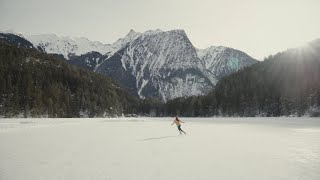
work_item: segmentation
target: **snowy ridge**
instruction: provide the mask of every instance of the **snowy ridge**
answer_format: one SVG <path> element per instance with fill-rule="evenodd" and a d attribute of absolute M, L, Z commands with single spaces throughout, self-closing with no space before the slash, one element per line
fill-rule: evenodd
<path fill-rule="evenodd" d="M 91 41 L 86 38 L 78 38 L 64 37 L 60 37 L 54 34 L 45 34 L 41 35 L 29 35 L 25 37 L 36 47 L 39 47 L 47 53 L 57 54 L 61 54 L 67 59 L 69 59 L 69 55 L 71 54 L 76 55 L 80 55 L 85 54 L 89 52 L 94 51 L 98 52 L 102 54 L 105 54 L 109 52 L 115 51 L 117 48 L 109 44 L 103 44 L 99 42 L 95 41 Z"/>
<path fill-rule="evenodd" d="M 68 37 L 58 36 L 54 34 L 30 35 L 25 35 L 26 39 L 30 41 L 35 47 L 39 47 L 47 53 L 52 54 L 62 54 L 68 61 L 71 55 L 76 56 L 84 55 L 88 53 L 93 51 L 98 52 L 103 55 L 111 56 L 117 51 L 128 43 L 132 41 L 142 33 L 137 33 L 131 29 L 130 32 L 123 38 L 121 38 L 112 44 L 104 44 L 100 42 L 96 41 L 91 41 L 86 38 L 82 37 Z"/>
<path fill-rule="evenodd" d="M 220 46 L 211 46 L 211 47 L 204 49 L 198 49 L 197 52 L 198 56 L 205 66 L 205 68 L 217 77 L 219 78 L 228 75 L 241 69 L 247 66 L 249 66 L 257 62 L 258 61 L 254 59 L 248 55 L 241 51 L 226 47 Z"/>
<path fill-rule="evenodd" d="M 127 35 L 123 38 L 118 39 L 114 44 L 113 42 L 113 46 L 118 47 L 118 49 L 119 49 L 124 46 L 128 43 L 134 40 L 142 34 L 140 33 L 138 33 L 131 29 Z"/>
<path fill-rule="evenodd" d="M 221 46 L 215 47 L 217 46 L 211 46 L 211 47 L 204 49 L 197 49 L 197 53 L 200 59 L 206 60 L 202 62 L 206 63 L 205 64 L 205 67 L 208 69 L 212 69 L 212 68 L 216 62 L 217 61 L 223 56 L 223 52 L 228 48 Z"/>

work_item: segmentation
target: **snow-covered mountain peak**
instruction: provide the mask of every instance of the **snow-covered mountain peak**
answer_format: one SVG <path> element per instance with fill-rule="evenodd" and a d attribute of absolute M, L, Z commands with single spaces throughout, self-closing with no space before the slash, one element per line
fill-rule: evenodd
<path fill-rule="evenodd" d="M 123 38 L 118 39 L 113 45 L 114 46 L 118 49 L 122 48 L 124 46 L 128 43 L 134 40 L 140 36 L 142 34 L 138 32 L 135 32 L 135 31 L 131 29 L 127 35 Z"/>
<path fill-rule="evenodd" d="M 132 29 L 130 29 L 129 34 L 128 32 L 127 36 L 131 36 L 131 37 L 135 35 L 136 34 L 138 33 Z"/>
<path fill-rule="evenodd" d="M 215 59 L 215 57 L 219 54 L 221 54 L 225 49 L 226 51 L 227 47 L 221 46 L 210 46 L 210 47 L 203 49 L 197 49 L 197 53 L 200 59 L 207 58 L 205 59 L 212 58 L 210 59 Z"/>
<path fill-rule="evenodd" d="M 39 47 L 47 53 L 56 54 L 61 54 L 67 59 L 69 59 L 69 54 L 80 55 L 85 54 L 92 51 L 96 51 L 102 54 L 105 54 L 115 50 L 113 49 L 115 49 L 112 45 L 108 44 L 103 44 L 100 42 L 94 41 L 90 41 L 89 39 L 82 37 L 57 36 L 56 34 L 42 34 L 40 35 L 26 35 L 26 37 L 35 47 Z"/>
<path fill-rule="evenodd" d="M 152 35 L 162 34 L 162 35 L 166 34 L 173 35 L 178 34 L 182 35 L 187 36 L 184 30 L 180 29 L 165 31 L 159 30 L 161 29 L 157 29 L 155 30 L 150 30 L 146 31 L 143 33 L 142 34 L 143 36 Z"/>
<path fill-rule="evenodd" d="M 207 69 L 211 72 L 217 77 L 222 77 L 231 73 L 239 70 L 256 62 L 258 62 L 257 61 L 245 53 L 228 47 L 220 46 L 212 46 L 205 49 L 197 49 L 197 52 L 198 56 Z"/>
<path fill-rule="evenodd" d="M 153 70 L 158 70 L 164 67 L 167 67 L 171 69 L 176 69 L 194 67 L 198 63 L 200 63 L 199 59 L 197 59 L 197 54 L 189 40 L 184 31 L 180 30 L 165 31 L 157 30 L 152 30 L 144 33 L 130 44 L 130 47 L 128 47 L 128 54 L 131 60 L 136 61 L 135 63 L 146 63 L 137 61 L 150 61 L 150 68 Z M 145 57 L 136 59 L 133 54 L 131 54 L 133 50 L 138 50 Z"/>
<path fill-rule="evenodd" d="M 216 80 L 208 77 L 206 75 L 205 69 L 197 54 L 195 49 L 191 43 L 183 30 L 162 31 L 160 30 L 151 30 L 143 33 L 121 49 L 98 67 L 96 71 L 103 74 L 110 76 L 122 82 L 124 86 L 137 92 L 140 97 L 158 97 L 165 101 L 177 97 L 202 94 L 208 92 Z"/>

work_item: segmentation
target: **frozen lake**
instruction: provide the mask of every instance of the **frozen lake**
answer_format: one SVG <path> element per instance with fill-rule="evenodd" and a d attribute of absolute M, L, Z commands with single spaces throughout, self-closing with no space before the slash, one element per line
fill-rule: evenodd
<path fill-rule="evenodd" d="M 155 180 L 284 180 L 320 180 L 320 119 L 312 118 L 180 118 L 187 123 L 181 125 L 188 134 L 180 136 L 175 125 L 171 126 L 172 118 L 122 118 L 118 119 L 0 119 L 0 180 Z"/>

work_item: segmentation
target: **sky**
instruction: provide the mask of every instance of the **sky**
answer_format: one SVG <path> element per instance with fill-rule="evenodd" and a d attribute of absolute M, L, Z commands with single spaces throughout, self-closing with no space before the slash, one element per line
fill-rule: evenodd
<path fill-rule="evenodd" d="M 0 0 L 0 30 L 9 30 L 25 34 L 56 34 L 60 36 L 85 37 L 91 40 L 107 43 L 113 43 L 119 38 L 123 37 L 132 29 L 138 32 L 157 29 L 165 30 L 184 29 L 193 45 L 202 49 L 211 46 L 226 46 L 241 50 L 260 60 L 272 54 L 291 48 L 297 47 L 320 37 L 320 0 Z"/>

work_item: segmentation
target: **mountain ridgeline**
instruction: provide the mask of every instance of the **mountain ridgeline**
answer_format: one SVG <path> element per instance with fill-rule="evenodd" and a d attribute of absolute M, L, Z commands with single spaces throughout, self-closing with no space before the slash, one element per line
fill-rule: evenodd
<path fill-rule="evenodd" d="M 19 35 L 14 34 L 10 33 L 1 33 L 0 31 L 0 40 L 3 42 L 5 42 L 9 44 L 14 45 L 20 48 L 20 47 L 23 48 L 36 49 L 31 42 L 30 42 L 23 37 L 22 37 Z M 40 48 L 37 50 L 42 51 L 42 49 Z"/>
<path fill-rule="evenodd" d="M 158 104 L 153 106 L 157 111 L 158 114 L 163 114 L 170 115 L 179 114 L 183 116 L 244 116 L 248 117 L 257 116 L 320 116 L 320 40 L 316 40 L 303 47 L 286 51 L 269 57 L 262 62 L 259 62 L 251 66 L 225 77 L 217 83 L 215 89 L 205 96 L 196 96 L 184 98 L 178 98 L 168 102 L 164 105 Z"/>
<path fill-rule="evenodd" d="M 152 30 L 141 33 L 132 30 L 124 37 L 112 44 L 104 44 L 96 42 L 91 42 L 84 38 L 79 38 L 59 37 L 55 35 L 47 35 L 25 36 L 36 47 L 42 49 L 47 53 L 54 54 L 58 54 L 69 63 L 110 77 L 117 81 L 121 87 L 125 88 L 132 94 L 142 98 L 157 98 L 163 101 L 167 101 L 179 97 L 207 94 L 221 78 L 257 62 L 257 61 L 241 51 L 225 47 L 211 47 L 203 50 L 195 48 L 188 38 L 184 30 L 174 30 L 170 31 Z"/>
<path fill-rule="evenodd" d="M 183 30 L 165 31 L 156 30 L 139 33 L 132 31 L 124 38 L 120 39 L 113 44 L 104 44 L 93 42 L 83 38 L 77 39 L 66 38 L 62 39 L 56 36 L 38 36 L 30 42 L 20 35 L 0 33 L 0 117 L 44 117 L 105 117 L 134 114 L 157 116 L 172 116 L 176 115 L 185 116 L 320 116 L 320 40 L 314 41 L 301 48 L 291 49 L 269 57 L 262 62 L 258 62 L 243 52 L 230 48 L 220 46 L 203 49 L 195 49 Z"/>
<path fill-rule="evenodd" d="M 129 95 L 126 91 L 122 90 L 116 82 L 109 78 L 68 64 L 49 55 L 41 53 L 34 49 L 28 49 L 7 44 L 6 42 L 0 42 L 0 117 L 15 117 L 19 116 L 26 117 L 41 117 L 45 116 L 52 117 L 101 117 L 116 116 L 133 113 L 138 106 L 138 99 Z"/>

